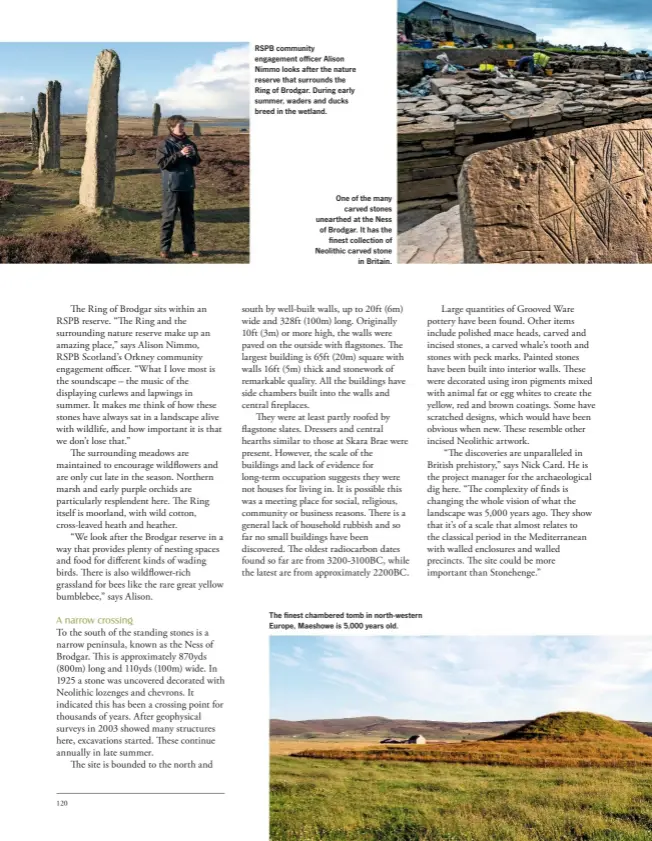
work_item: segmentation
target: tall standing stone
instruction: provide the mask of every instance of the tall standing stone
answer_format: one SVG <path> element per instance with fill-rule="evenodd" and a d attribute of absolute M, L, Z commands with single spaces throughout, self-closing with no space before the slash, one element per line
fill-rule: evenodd
<path fill-rule="evenodd" d="M 201 127 L 199 123 L 194 121 L 193 126 L 193 136 L 201 136 Z"/>
<path fill-rule="evenodd" d="M 39 129 L 39 123 L 36 110 L 32 108 L 31 117 L 31 153 L 33 156 L 38 155 L 39 147 L 39 138 L 40 134 Z"/>
<path fill-rule="evenodd" d="M 39 129 L 39 137 L 43 133 L 45 124 L 46 112 L 46 94 L 42 92 L 38 94 L 37 101 L 37 110 Z"/>
<path fill-rule="evenodd" d="M 40 134 L 38 167 L 40 170 L 47 169 L 60 169 L 60 110 L 61 84 L 57 80 L 48 82 L 46 95 L 44 124 Z"/>
<path fill-rule="evenodd" d="M 120 61 L 116 51 L 105 49 L 96 58 L 87 114 L 85 158 L 82 169 L 80 192 L 80 205 L 90 210 L 109 207 L 113 204 L 115 188 L 116 157 L 118 133 L 118 99 L 120 72 Z"/>
<path fill-rule="evenodd" d="M 155 103 L 153 111 L 152 120 L 152 136 L 157 136 L 158 134 L 159 126 L 161 118 L 161 111 L 159 103 Z"/>

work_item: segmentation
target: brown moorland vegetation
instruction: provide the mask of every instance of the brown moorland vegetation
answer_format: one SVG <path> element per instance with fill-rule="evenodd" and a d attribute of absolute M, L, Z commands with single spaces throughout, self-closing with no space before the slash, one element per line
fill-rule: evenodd
<path fill-rule="evenodd" d="M 435 762 L 487 765 L 501 765 L 531 767 L 610 767 L 632 768 L 652 767 L 652 741 L 648 744 L 644 742 L 612 739 L 603 741 L 586 739 L 563 743 L 553 742 L 549 743 L 535 742 L 530 743 L 508 742 L 494 743 L 482 742 L 437 744 L 409 746 L 405 745 L 387 746 L 383 749 L 349 750 L 341 749 L 312 749 L 290 754 L 291 756 L 315 759 L 380 761 Z"/>
<path fill-rule="evenodd" d="M 151 119 L 137 118 L 121 119 L 117 161 L 115 205 L 111 212 L 99 217 L 83 213 L 78 207 L 80 179 L 85 143 L 85 117 L 62 115 L 61 170 L 38 172 L 36 157 L 31 155 L 28 117 L 24 115 L 0 114 L 0 179 L 11 186 L 11 201 L 0 201 L 0 233 L 5 236 L 22 238 L 18 242 L 24 244 L 43 234 L 71 234 L 76 231 L 86 237 L 96 251 L 106 253 L 113 262 L 163 262 L 159 255 L 159 238 L 161 214 L 161 177 L 155 162 L 155 149 L 160 138 L 151 138 Z M 233 127 L 204 127 L 198 144 L 202 161 L 196 172 L 195 214 L 197 227 L 197 244 L 202 256 L 192 262 L 235 263 L 249 262 L 249 134 Z M 177 223 L 172 248 L 175 262 L 189 260 L 182 254 L 180 227 Z M 34 247 L 20 261 L 12 245 L 11 262 L 33 262 Z M 44 258 L 41 262 L 59 262 Z"/>
<path fill-rule="evenodd" d="M 0 180 L 0 203 L 10 200 L 14 192 L 14 185 L 6 181 Z"/>
<path fill-rule="evenodd" d="M 24 263 L 28 264 L 41 263 L 110 263 L 110 257 L 91 242 L 80 231 L 72 230 L 60 233 L 49 232 L 27 236 L 16 236 L 0 237 L 0 263 Z"/>

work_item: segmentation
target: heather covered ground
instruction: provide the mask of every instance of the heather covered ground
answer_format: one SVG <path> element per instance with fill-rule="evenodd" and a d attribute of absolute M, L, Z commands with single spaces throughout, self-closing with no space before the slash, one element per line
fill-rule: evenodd
<path fill-rule="evenodd" d="M 95 217 L 81 212 L 77 206 L 84 149 L 84 117 L 62 116 L 61 171 L 39 173 L 29 147 L 29 121 L 26 115 L 0 114 L 0 262 L 99 262 L 98 254 L 104 254 L 113 262 L 159 262 L 159 238 L 161 195 L 160 175 L 153 159 L 159 138 L 151 138 L 151 120 L 136 118 L 121 120 L 117 161 L 115 208 L 109 215 Z M 203 162 L 198 168 L 195 202 L 198 247 L 203 254 L 199 259 L 183 257 L 179 221 L 176 226 L 173 244 L 174 262 L 242 263 L 249 261 L 249 134 L 228 126 L 207 129 L 196 139 Z M 20 249 L 24 249 L 24 260 L 20 259 Z"/>

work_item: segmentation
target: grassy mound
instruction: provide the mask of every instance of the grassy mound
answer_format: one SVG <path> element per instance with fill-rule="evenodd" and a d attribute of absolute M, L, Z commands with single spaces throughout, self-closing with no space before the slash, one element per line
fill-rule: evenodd
<path fill-rule="evenodd" d="M 111 262 L 110 257 L 96 246 L 79 231 L 71 230 L 61 233 L 48 232 L 27 236 L 14 236 L 0 237 L 0 263 L 106 263 Z"/>
<path fill-rule="evenodd" d="M 560 712 L 540 717 L 514 730 L 490 739 L 490 741 L 553 740 L 599 739 L 610 738 L 631 740 L 647 738 L 643 734 L 627 724 L 615 720 L 606 716 L 583 712 Z"/>

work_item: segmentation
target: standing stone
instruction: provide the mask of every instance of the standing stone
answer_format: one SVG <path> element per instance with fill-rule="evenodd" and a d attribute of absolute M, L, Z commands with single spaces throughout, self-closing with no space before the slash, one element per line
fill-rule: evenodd
<path fill-rule="evenodd" d="M 508 145 L 470 155 L 465 162 L 458 182 L 465 263 L 652 263 L 652 118 L 627 123 L 602 126 Z"/>
<path fill-rule="evenodd" d="M 48 82 L 46 95 L 44 124 L 40 134 L 38 170 L 49 169 L 60 169 L 60 110 L 61 84 L 57 80 Z"/>
<path fill-rule="evenodd" d="M 105 49 L 96 58 L 87 114 L 85 158 L 82 169 L 80 192 L 80 205 L 90 210 L 109 207 L 113 204 L 115 188 L 116 157 L 118 133 L 118 99 L 120 72 L 120 61 L 116 51 Z"/>
<path fill-rule="evenodd" d="M 39 131 L 39 137 L 43 133 L 45 124 L 46 112 L 46 94 L 42 92 L 38 94 L 37 101 L 37 111 Z"/>
<path fill-rule="evenodd" d="M 39 123 L 36 110 L 32 108 L 31 117 L 31 154 L 34 156 L 38 155 L 39 147 Z"/>
<path fill-rule="evenodd" d="M 193 136 L 201 136 L 201 127 L 199 123 L 194 121 L 193 126 Z"/>
<path fill-rule="evenodd" d="M 161 118 L 161 111 L 159 103 L 155 103 L 153 111 L 152 120 L 152 136 L 157 136 L 158 134 L 159 126 Z"/>

